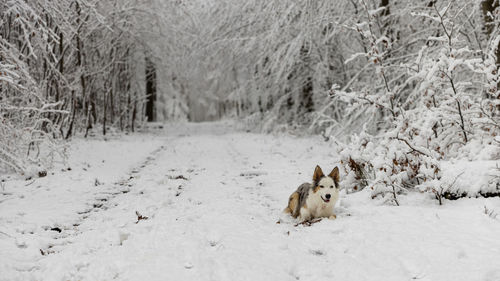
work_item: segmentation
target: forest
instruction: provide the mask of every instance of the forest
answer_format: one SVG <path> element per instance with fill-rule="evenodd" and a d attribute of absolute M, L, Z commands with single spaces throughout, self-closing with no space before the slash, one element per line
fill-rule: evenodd
<path fill-rule="evenodd" d="M 204 121 L 224 119 L 238 119 L 250 129 L 265 132 L 292 132 L 321 135 L 327 140 L 340 142 L 342 161 L 349 178 L 348 186 L 354 190 L 368 186 L 381 192 L 393 192 L 416 187 L 442 195 L 447 191 L 437 190 L 435 184 L 440 178 L 440 161 L 452 159 L 493 160 L 499 158 L 500 100 L 498 68 L 500 62 L 499 5 L 496 0 L 474 1 L 347 0 L 337 1 L 181 1 L 87 1 L 73 0 L 39 1 L 5 0 L 1 2 L 0 29 L 0 164 L 3 169 L 23 173 L 47 169 L 55 158 L 64 157 L 65 141 L 74 136 L 105 135 L 112 131 L 132 132 L 148 121 Z M 493 176 L 485 193 L 499 193 L 498 176 Z"/>
<path fill-rule="evenodd" d="M 500 107 L 500 0 L 0 0 L 0 280 L 391 280 L 500 281 Z"/>

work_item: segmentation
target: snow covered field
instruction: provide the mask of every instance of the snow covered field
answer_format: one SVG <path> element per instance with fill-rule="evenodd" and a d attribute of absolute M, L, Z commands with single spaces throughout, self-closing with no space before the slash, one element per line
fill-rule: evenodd
<path fill-rule="evenodd" d="M 387 206 L 382 199 L 371 200 L 369 192 L 343 193 L 336 208 L 337 220 L 323 220 L 310 226 L 296 225 L 295 221 L 281 214 L 290 193 L 301 183 L 310 180 L 316 163 L 329 171 L 338 161 L 334 146 L 316 137 L 306 138 L 252 134 L 238 131 L 226 123 L 168 125 L 162 132 L 135 135 L 105 140 L 73 141 L 68 169 L 62 166 L 47 177 L 29 181 L 8 180 L 0 189 L 0 280 L 429 280 L 473 280 L 500 281 L 500 214 L 500 198 L 447 201 L 441 206 L 427 194 L 412 194 L 399 198 L 401 207 Z"/>

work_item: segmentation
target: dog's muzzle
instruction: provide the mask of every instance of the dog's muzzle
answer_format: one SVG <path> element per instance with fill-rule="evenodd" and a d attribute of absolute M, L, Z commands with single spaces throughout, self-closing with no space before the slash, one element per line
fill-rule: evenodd
<path fill-rule="evenodd" d="M 321 197 L 324 202 L 327 203 L 330 201 L 331 195 L 330 194 L 326 194 L 325 197 L 326 198 Z"/>

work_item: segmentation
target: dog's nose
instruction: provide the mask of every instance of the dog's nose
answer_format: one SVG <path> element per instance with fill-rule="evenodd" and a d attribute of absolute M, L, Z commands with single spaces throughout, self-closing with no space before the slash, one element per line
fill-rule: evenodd
<path fill-rule="evenodd" d="M 327 194 L 325 195 L 326 199 L 330 199 L 331 197 L 331 195 L 329 194 Z"/>

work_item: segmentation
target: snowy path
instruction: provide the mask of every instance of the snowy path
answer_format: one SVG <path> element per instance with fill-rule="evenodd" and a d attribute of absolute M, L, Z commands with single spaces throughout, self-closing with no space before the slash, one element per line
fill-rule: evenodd
<path fill-rule="evenodd" d="M 102 186 L 93 186 L 91 191 L 74 195 L 52 191 L 51 183 L 62 176 L 47 177 L 45 201 L 49 203 L 65 201 L 73 207 L 61 206 L 53 219 L 37 222 L 28 220 L 37 211 L 39 202 L 33 195 L 32 206 L 21 212 L 22 200 L 30 198 L 31 187 L 23 187 L 18 196 L 0 203 L 0 279 L 7 280 L 313 280 L 500 280 L 500 220 L 484 215 L 484 207 L 500 212 L 500 199 L 468 199 L 437 206 L 435 201 L 420 195 L 412 195 L 401 199 L 402 207 L 384 206 L 381 201 L 371 200 L 366 192 L 349 195 L 342 194 L 336 210 L 339 219 L 333 221 L 325 220 L 310 226 L 294 226 L 295 222 L 281 214 L 290 193 L 301 183 L 309 180 L 316 163 L 329 170 L 336 164 L 335 148 L 319 139 L 268 136 L 236 132 L 221 124 L 200 124 L 168 127 L 163 138 L 152 138 L 140 154 L 128 161 L 132 166 L 114 164 L 115 169 Z M 81 187 L 81 180 L 68 177 L 61 182 Z M 60 227 L 61 232 L 47 229 L 47 225 Z M 138 221 L 136 211 L 149 218 Z M 48 208 L 43 217 L 52 216 Z M 95 179 L 89 176 L 87 187 Z"/>

